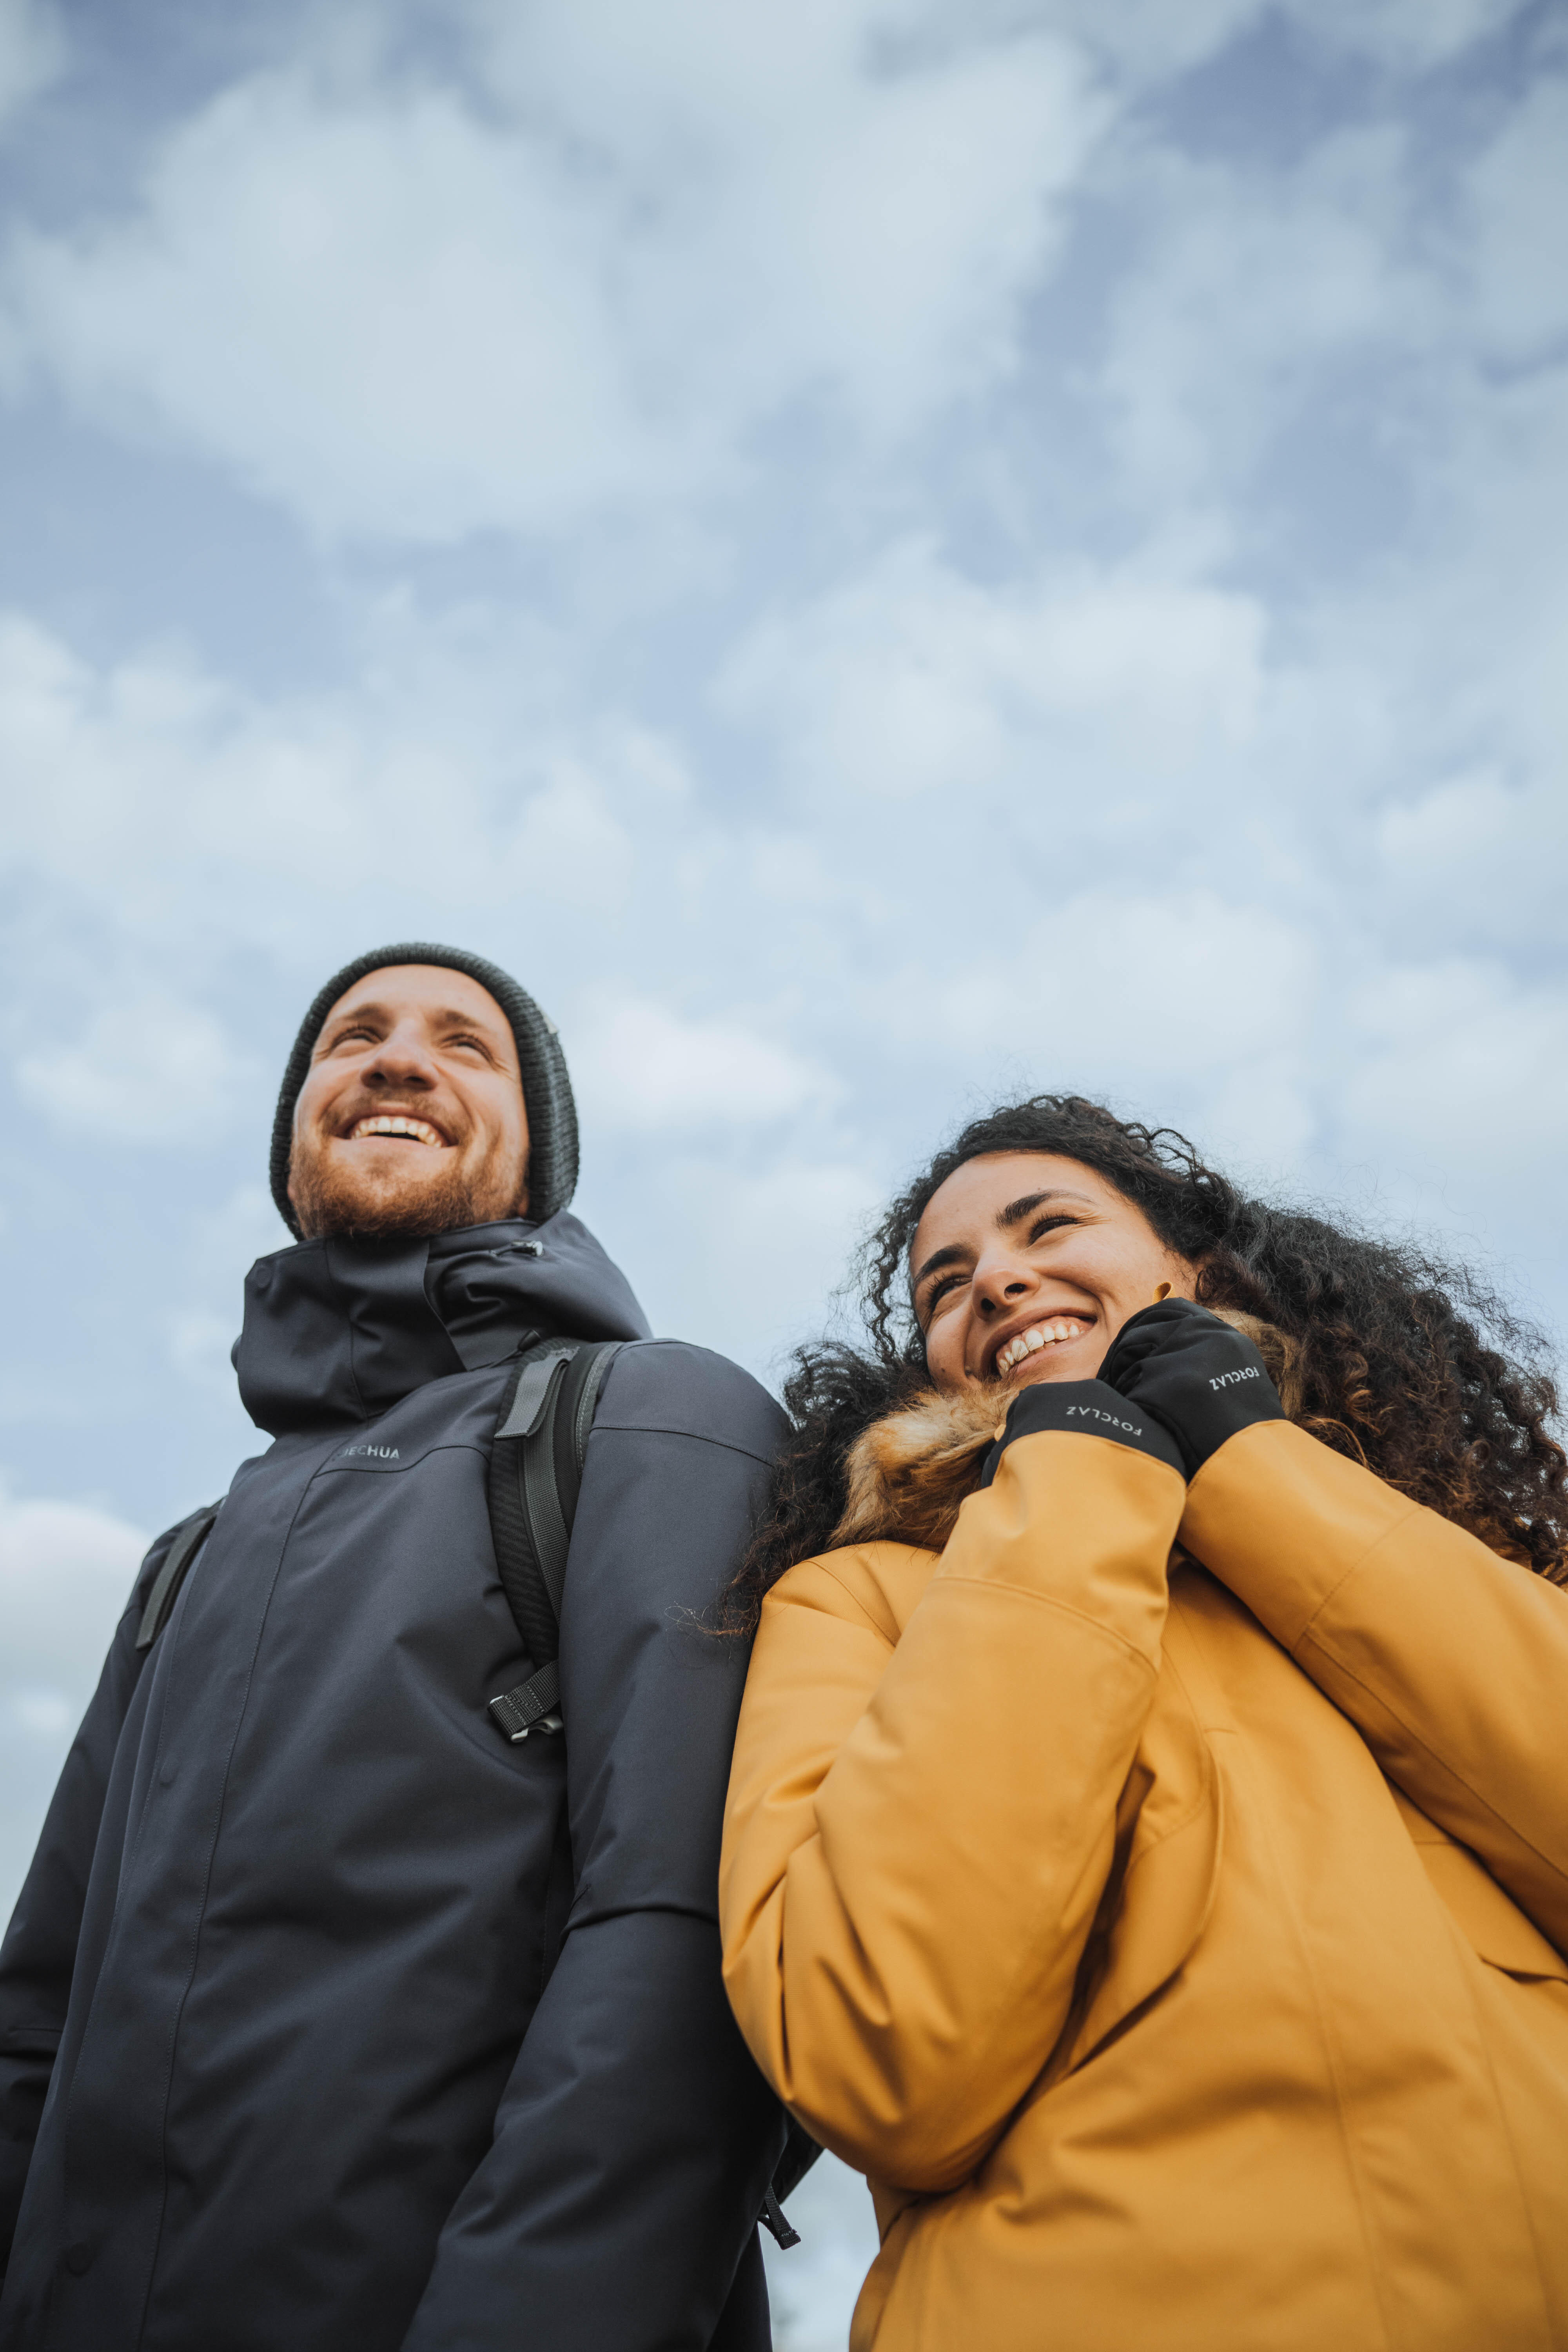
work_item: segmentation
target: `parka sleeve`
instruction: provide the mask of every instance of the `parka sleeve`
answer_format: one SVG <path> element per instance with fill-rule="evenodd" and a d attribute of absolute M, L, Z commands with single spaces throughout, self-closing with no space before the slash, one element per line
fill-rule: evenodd
<path fill-rule="evenodd" d="M 1279 1422 L 1247 1429 L 1228 1441 L 1193 1479 L 1181 1540 L 1251 1612 L 1362 1733 L 1389 1779 L 1448 1834 L 1471 1849 L 1558 1950 L 1568 1957 L 1568 1777 L 1562 1765 L 1563 1727 L 1568 1721 L 1568 1596 L 1293 1425 Z"/>
<path fill-rule="evenodd" d="M 1167 1601 L 1166 1568 L 1184 1493 L 1177 1470 L 1099 1435 L 1052 1432 L 1020 1437 L 1005 1450 L 993 1485 L 967 1500 L 942 1559 L 899 1640 L 852 1591 L 854 1555 L 836 1554 L 792 1570 L 768 1597 L 747 1688 L 731 1782 L 721 1895 L 727 1988 L 761 2069 L 808 2129 L 856 2168 L 893 2187 L 942 2191 L 969 2176 L 1048 2056 L 1068 2018 L 1078 1965 L 1112 1863 L 1117 1806 L 1152 1698 Z"/>
<path fill-rule="evenodd" d="M 116 1747 L 143 1660 L 133 1646 L 147 1591 L 179 1528 L 166 1531 L 143 1559 L 131 1600 L 107 1654 L 97 1688 L 62 1769 L 37 1847 L 0 1950 L 0 2275 L 6 2268 L 17 2216 L 66 2018 L 89 1874 Z"/>
<path fill-rule="evenodd" d="M 449 2214 L 404 2352 L 709 2352 L 750 2298 L 763 2305 L 756 2221 L 784 2132 L 779 2106 L 752 2062 L 724 2000 L 717 1918 L 717 1875 L 724 1791 L 745 1664 L 743 1648 L 705 1629 L 745 1540 L 784 1425 L 777 1406 L 746 1374 L 705 1351 L 662 1341 L 628 1349 L 612 1370 L 591 1437 L 562 1608 L 561 1665 L 574 1895 L 564 1940 L 500 2105 L 492 2142 Z"/>

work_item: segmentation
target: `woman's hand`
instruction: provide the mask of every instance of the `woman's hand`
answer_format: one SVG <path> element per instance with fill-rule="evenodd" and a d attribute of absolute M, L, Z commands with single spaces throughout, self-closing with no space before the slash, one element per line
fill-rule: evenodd
<path fill-rule="evenodd" d="M 1188 1481 L 1229 1437 L 1253 1423 L 1286 1418 L 1277 1389 L 1257 1347 L 1245 1335 L 1192 1300 L 1172 1297 L 1142 1310 L 1123 1325 L 1101 1365 L 1099 1380 L 1163 1424 L 1176 1441 Z"/>

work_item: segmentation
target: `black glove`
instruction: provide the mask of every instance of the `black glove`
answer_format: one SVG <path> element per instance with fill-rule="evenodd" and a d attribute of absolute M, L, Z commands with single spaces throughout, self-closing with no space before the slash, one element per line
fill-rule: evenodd
<path fill-rule="evenodd" d="M 1180 1471 L 1183 1466 L 1177 1444 L 1152 1415 L 1131 1409 L 1102 1380 L 1065 1382 L 1037 1381 L 1025 1386 L 1010 1403 L 1002 1435 L 990 1450 L 984 1464 L 980 1485 L 989 1486 L 1005 1447 L 1023 1436 L 1052 1431 L 1093 1434 L 1145 1454 Z"/>
<path fill-rule="evenodd" d="M 1176 1440 L 1189 1480 L 1231 1435 L 1257 1423 L 1285 1419 L 1283 1405 L 1260 1354 L 1252 1341 L 1206 1309 L 1184 1298 L 1170 1297 L 1138 1313 L 1122 1327 L 1101 1366 L 1100 1378 L 1129 1403 L 1162 1423 Z"/>

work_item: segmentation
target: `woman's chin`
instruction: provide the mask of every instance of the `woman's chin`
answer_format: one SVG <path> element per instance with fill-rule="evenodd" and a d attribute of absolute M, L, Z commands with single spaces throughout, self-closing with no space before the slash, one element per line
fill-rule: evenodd
<path fill-rule="evenodd" d="M 1094 1377 L 1103 1358 L 1103 1349 L 1097 1352 L 1080 1340 L 1041 1349 L 1025 1360 L 1005 1381 L 1009 1391 L 1041 1382 L 1087 1380 Z"/>

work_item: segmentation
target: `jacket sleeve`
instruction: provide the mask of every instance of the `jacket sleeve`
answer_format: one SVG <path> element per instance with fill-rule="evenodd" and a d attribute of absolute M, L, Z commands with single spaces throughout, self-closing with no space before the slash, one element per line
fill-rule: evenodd
<path fill-rule="evenodd" d="M 629 1349 L 612 1369 L 590 1441 L 562 1610 L 561 1665 L 575 1894 L 564 1942 L 500 2106 L 492 2146 L 449 2215 L 405 2352 L 706 2352 L 748 2249 L 784 2129 L 778 2106 L 747 2053 L 724 2000 L 717 1919 L 717 1878 L 723 1799 L 745 1662 L 742 1647 L 703 1626 L 747 1537 L 784 1424 L 776 1406 L 750 1378 L 707 1352 L 660 1341 Z"/>
<path fill-rule="evenodd" d="M 1230 1440 L 1194 1477 L 1181 1532 L 1184 1543 L 1254 1614 L 1361 1732 L 1388 1777 L 1448 1834 L 1471 1849 L 1559 1951 L 1568 1956 L 1568 1784 L 1559 1761 L 1568 1707 L 1568 1595 L 1287 1423 L 1247 1429 Z"/>
<path fill-rule="evenodd" d="M 28 2168 L 67 2014 L 88 1883 L 116 1747 L 142 1661 L 133 1646 L 146 1592 L 179 1528 L 160 1537 L 142 1565 L 132 1596 L 109 1650 L 95 1694 L 67 1758 L 0 1952 L 0 2273 L 6 2265 Z"/>
<path fill-rule="evenodd" d="M 1117 1804 L 1152 1703 L 1167 1601 L 1166 1568 L 1185 1489 L 1177 1470 L 1098 1435 L 1056 1433 L 1023 1436 L 1005 1450 L 993 1486 L 967 1499 L 942 1560 L 898 1641 L 849 1591 L 855 1556 L 841 1554 L 793 1570 L 768 1596 L 742 1713 L 728 1807 L 721 1901 L 727 1984 L 744 2033 L 764 2073 L 807 2128 L 855 2167 L 890 2187 L 941 2191 L 968 2177 L 1045 2063 L 1067 2021 L 1078 1967 L 1112 1862 Z"/>

